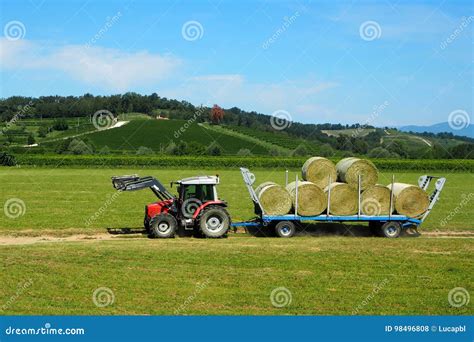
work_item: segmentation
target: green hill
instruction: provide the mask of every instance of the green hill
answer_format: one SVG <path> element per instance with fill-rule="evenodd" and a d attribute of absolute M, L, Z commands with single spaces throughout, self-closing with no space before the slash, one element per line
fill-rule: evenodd
<path fill-rule="evenodd" d="M 196 123 L 189 124 L 183 120 L 133 120 L 121 127 L 97 132 L 87 136 L 97 149 L 107 146 L 112 152 L 117 151 L 126 151 L 134 153 L 140 146 L 151 148 L 155 153 L 163 150 L 173 142 L 177 144 L 181 141 L 198 146 L 207 147 L 212 143 L 218 144 L 225 155 L 237 154 L 240 149 L 249 149 L 253 155 L 264 155 L 268 154 L 268 149 L 236 136 L 207 129 Z"/>

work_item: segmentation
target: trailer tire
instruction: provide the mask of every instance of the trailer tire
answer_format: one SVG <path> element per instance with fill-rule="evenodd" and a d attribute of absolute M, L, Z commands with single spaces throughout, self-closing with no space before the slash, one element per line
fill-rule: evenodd
<path fill-rule="evenodd" d="M 175 234 L 178 225 L 176 219 L 172 216 L 168 214 L 161 214 L 156 216 L 151 219 L 149 224 L 150 236 L 153 238 L 173 238 Z"/>
<path fill-rule="evenodd" d="M 230 216 L 225 208 L 217 206 L 210 206 L 212 207 L 205 208 L 199 219 L 199 227 L 201 232 L 205 237 L 212 238 L 220 238 L 225 236 L 229 230 L 231 221 Z"/>
<path fill-rule="evenodd" d="M 284 238 L 288 238 L 293 237 L 296 231 L 295 224 L 290 221 L 279 221 L 275 226 L 275 231 L 277 235 L 278 236 Z"/>
<path fill-rule="evenodd" d="M 389 221 L 384 223 L 381 227 L 381 233 L 383 237 L 392 238 L 397 238 L 401 235 L 402 228 L 399 222 Z"/>

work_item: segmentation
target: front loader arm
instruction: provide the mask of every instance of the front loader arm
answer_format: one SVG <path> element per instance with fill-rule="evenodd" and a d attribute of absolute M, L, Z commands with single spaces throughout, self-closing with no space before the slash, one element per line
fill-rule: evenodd
<path fill-rule="evenodd" d="M 149 188 L 152 190 L 159 199 L 164 200 L 174 199 L 175 198 L 156 178 L 149 176 L 144 177 L 140 177 L 136 174 L 132 175 L 116 176 L 112 177 L 112 183 L 115 189 L 122 191 L 134 191 Z"/>

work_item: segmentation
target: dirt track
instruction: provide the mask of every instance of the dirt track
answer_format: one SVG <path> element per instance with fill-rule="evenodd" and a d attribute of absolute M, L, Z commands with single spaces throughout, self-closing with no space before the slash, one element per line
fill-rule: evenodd
<path fill-rule="evenodd" d="M 130 240 L 130 238 L 141 237 L 146 238 L 143 234 L 138 233 L 128 237 L 124 237 L 123 235 L 117 235 L 105 233 L 98 234 L 91 235 L 83 234 L 76 234 L 68 236 L 41 235 L 39 236 L 22 236 L 0 235 L 0 246 L 25 245 L 40 243 L 76 242 L 80 242 L 114 240 Z M 421 237 L 430 238 L 474 238 L 474 231 L 463 231 L 445 232 L 438 231 L 434 232 L 423 232 Z M 231 233 L 229 237 L 233 237 Z"/>

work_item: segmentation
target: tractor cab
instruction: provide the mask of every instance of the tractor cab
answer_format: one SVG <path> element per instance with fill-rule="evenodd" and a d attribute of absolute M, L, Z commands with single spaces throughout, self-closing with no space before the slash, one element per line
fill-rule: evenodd
<path fill-rule="evenodd" d="M 178 196 L 181 201 L 186 202 L 184 201 L 195 200 L 202 202 L 200 203 L 205 203 L 209 201 L 219 201 L 216 188 L 216 184 L 219 184 L 219 176 L 199 176 L 193 177 L 185 178 L 181 180 L 170 183 L 172 187 L 173 183 L 178 185 Z"/>

